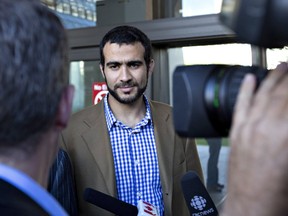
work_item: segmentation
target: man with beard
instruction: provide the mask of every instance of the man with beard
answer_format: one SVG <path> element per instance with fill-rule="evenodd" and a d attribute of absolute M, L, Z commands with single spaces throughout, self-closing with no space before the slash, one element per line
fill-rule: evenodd
<path fill-rule="evenodd" d="M 180 179 L 187 171 L 192 170 L 196 171 L 203 182 L 203 175 L 197 150 L 194 140 L 179 137 L 174 131 L 172 119 L 172 108 L 168 105 L 149 100 L 144 94 L 149 78 L 152 74 L 154 67 L 154 61 L 151 55 L 152 51 L 150 41 L 143 32 L 133 26 L 120 26 L 111 30 L 105 35 L 100 44 L 100 69 L 108 87 L 109 92 L 103 100 L 96 105 L 87 108 L 73 115 L 68 128 L 62 133 L 61 144 L 68 153 L 74 167 L 75 178 L 78 196 L 79 211 L 80 215 L 96 215 L 107 216 L 112 214 L 107 211 L 85 202 L 82 197 L 83 191 L 88 187 L 92 188 L 136 206 L 138 201 L 142 200 L 151 203 L 159 209 L 160 215 L 179 215 L 184 216 L 189 214 L 181 188 Z"/>

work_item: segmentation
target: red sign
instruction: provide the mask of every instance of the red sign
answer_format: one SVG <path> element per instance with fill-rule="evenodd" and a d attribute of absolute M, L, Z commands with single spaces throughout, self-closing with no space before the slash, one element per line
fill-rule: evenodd
<path fill-rule="evenodd" d="M 105 96 L 108 92 L 106 83 L 104 82 L 96 82 L 94 83 L 93 84 L 93 88 L 92 86 L 93 92 L 93 96 L 92 101 L 93 99 L 93 104 L 96 104 L 100 102 Z"/>

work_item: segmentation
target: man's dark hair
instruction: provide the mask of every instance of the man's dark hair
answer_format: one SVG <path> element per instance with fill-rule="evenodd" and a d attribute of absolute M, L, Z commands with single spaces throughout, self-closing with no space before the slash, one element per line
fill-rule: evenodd
<path fill-rule="evenodd" d="M 100 63 L 103 67 L 105 63 L 105 58 L 103 53 L 103 49 L 107 42 L 108 43 L 115 43 L 120 45 L 125 44 L 129 45 L 132 44 L 139 42 L 142 44 L 145 50 L 144 57 L 145 63 L 149 68 L 149 64 L 152 57 L 152 51 L 151 44 L 150 40 L 145 33 L 135 27 L 131 26 L 127 26 L 125 25 L 123 26 L 119 26 L 112 29 L 108 32 L 105 35 L 100 43 Z"/>
<path fill-rule="evenodd" d="M 58 108 L 59 102 L 63 88 L 68 84 L 68 53 L 66 32 L 57 16 L 49 9 L 36 0 L 1 0 L 0 3 L 0 92 L 0 145 L 13 146 L 26 140 L 46 130 L 53 122 Z"/>

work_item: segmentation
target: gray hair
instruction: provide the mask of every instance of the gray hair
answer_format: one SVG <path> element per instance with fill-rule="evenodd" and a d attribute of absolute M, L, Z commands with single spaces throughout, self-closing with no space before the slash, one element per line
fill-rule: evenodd
<path fill-rule="evenodd" d="M 1 0 L 0 3 L 0 146 L 6 145 L 12 147 L 46 130 L 53 123 L 58 107 L 60 97 L 64 87 L 68 84 L 68 55 L 66 31 L 57 16 L 49 9 L 36 0 Z"/>

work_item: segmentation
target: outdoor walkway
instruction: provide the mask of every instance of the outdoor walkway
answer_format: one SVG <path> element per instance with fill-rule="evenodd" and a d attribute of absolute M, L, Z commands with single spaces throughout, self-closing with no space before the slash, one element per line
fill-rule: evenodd
<path fill-rule="evenodd" d="M 219 157 L 218 165 L 219 171 L 219 183 L 224 184 L 225 186 L 221 193 L 211 193 L 210 195 L 215 204 L 218 209 L 219 210 L 220 210 L 225 199 L 227 191 L 227 171 L 229 152 L 230 148 L 222 145 Z M 209 146 L 197 145 L 198 151 L 200 158 L 204 175 L 206 182 L 207 168 L 207 163 L 209 156 Z"/>

